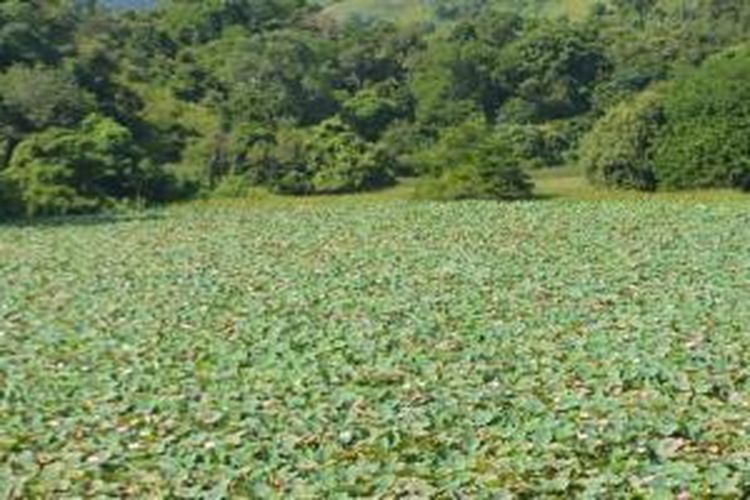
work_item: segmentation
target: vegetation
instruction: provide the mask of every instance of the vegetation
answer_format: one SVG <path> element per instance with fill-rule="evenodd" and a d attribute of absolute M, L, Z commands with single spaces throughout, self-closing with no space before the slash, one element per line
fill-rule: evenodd
<path fill-rule="evenodd" d="M 650 190 L 659 187 L 670 189 L 704 187 L 732 187 L 750 190 L 750 111 L 748 107 L 750 92 L 747 82 L 750 77 L 750 49 L 731 49 L 712 58 L 699 69 L 681 76 L 658 90 L 644 92 L 631 101 L 625 101 L 611 110 L 593 129 L 581 145 L 581 162 L 592 181 L 616 186 Z"/>
<path fill-rule="evenodd" d="M 40 4 L 11 0 L 0 4 L 0 181 L 4 215 L 43 215 L 98 210 L 126 202 L 152 203 L 184 198 L 260 188 L 287 194 L 338 193 L 378 189 L 407 174 L 427 177 L 435 197 L 526 197 L 532 194 L 525 171 L 580 162 L 595 183 L 647 190 L 747 186 L 747 50 L 750 8 L 740 1 L 655 1 L 396 0 L 371 5 L 364 1 L 314 2 L 296 0 L 121 2 L 109 3 L 61 1 Z M 482 129 L 481 149 L 461 160 L 468 143 L 444 156 L 447 144 L 455 144 L 467 122 Z"/>
<path fill-rule="evenodd" d="M 78 220 L 74 225 L 0 228 L 1 331 L 3 335 L 3 405 L 0 482 L 4 496 L 337 496 L 546 495 L 738 497 L 750 488 L 750 423 L 748 350 L 750 238 L 747 200 L 699 205 L 661 201 L 548 201 L 501 205 L 482 201 L 456 204 L 366 202 L 360 197 L 339 204 L 325 200 L 255 208 L 207 205 L 145 213 L 140 220 Z"/>
<path fill-rule="evenodd" d="M 750 79 L 750 46 L 735 50 L 729 50 L 708 61 L 698 70 L 676 80 L 665 97 L 664 108 L 666 123 L 663 135 L 655 146 L 654 159 L 654 171 L 661 184 L 670 188 L 723 186 L 750 189 L 750 86 L 746 84 Z"/>
<path fill-rule="evenodd" d="M 653 151 L 657 138 L 665 124 L 665 116 L 662 102 L 663 98 L 660 90 L 649 90 L 640 94 L 634 99 L 623 102 L 609 111 L 602 119 L 597 122 L 593 129 L 583 140 L 579 150 L 580 162 L 588 177 L 593 183 L 619 187 L 653 191 L 658 186 L 653 164 Z"/>
<path fill-rule="evenodd" d="M 167 498 L 745 498 L 750 492 L 750 287 L 750 2 L 733 0 L 0 0 L 0 393 L 0 498 L 162 497 Z"/>

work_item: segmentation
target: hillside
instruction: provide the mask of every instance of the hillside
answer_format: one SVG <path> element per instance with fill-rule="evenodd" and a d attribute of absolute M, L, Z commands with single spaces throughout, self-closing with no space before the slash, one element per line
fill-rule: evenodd
<path fill-rule="evenodd" d="M 154 0 L 104 0 L 100 3 L 108 7 L 120 9 L 140 9 L 153 7 L 157 2 Z"/>
<path fill-rule="evenodd" d="M 342 20 L 354 18 L 369 19 L 375 18 L 384 19 L 402 24 L 427 21 L 438 19 L 443 15 L 467 9 L 484 4 L 495 4 L 496 8 L 520 13 L 524 15 L 552 17 L 566 16 L 577 20 L 588 14 L 595 4 L 601 3 L 594 0 L 468 0 L 461 1 L 451 0 L 342 0 L 334 2 L 324 10 L 325 14 L 337 20 Z"/>
<path fill-rule="evenodd" d="M 323 10 L 323 15 L 340 21 L 354 18 L 369 19 L 383 19 L 404 24 L 429 20 L 434 17 L 434 9 L 427 5 L 424 0 L 345 0 L 332 4 Z"/>

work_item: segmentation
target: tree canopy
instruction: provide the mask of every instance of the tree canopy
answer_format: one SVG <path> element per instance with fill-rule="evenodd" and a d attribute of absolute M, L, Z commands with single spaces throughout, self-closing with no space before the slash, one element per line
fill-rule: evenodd
<path fill-rule="evenodd" d="M 489 179 L 520 179 L 516 193 L 530 193 L 524 171 L 580 161 L 594 182 L 643 189 L 746 185 L 748 77 L 745 73 L 750 6 L 738 0 L 574 2 L 523 0 L 428 1 L 421 10 L 394 1 L 377 8 L 299 0 L 168 0 L 148 6 L 65 0 L 42 2 L 7 0 L 0 4 L 0 194 L 3 212 L 33 214 L 93 210 L 138 197 L 146 203 L 213 193 L 224 181 L 291 194 L 371 190 L 394 182 L 396 175 L 421 175 L 464 186 L 454 192 L 484 197 L 503 190 L 487 189 Z"/>

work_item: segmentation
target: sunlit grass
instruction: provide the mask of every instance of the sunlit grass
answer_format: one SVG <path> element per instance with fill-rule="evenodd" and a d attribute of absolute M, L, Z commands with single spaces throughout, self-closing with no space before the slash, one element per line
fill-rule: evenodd
<path fill-rule="evenodd" d="M 750 194 L 728 189 L 648 193 L 633 191 L 608 189 L 591 185 L 575 167 L 563 167 L 533 171 L 531 175 L 535 185 L 535 199 L 539 201 L 648 201 L 652 200 L 691 203 L 733 202 L 750 203 Z M 278 208 L 291 207 L 299 209 L 332 206 L 398 202 L 418 200 L 419 187 L 423 181 L 417 178 L 401 179 L 396 186 L 373 192 L 342 195 L 318 195 L 302 197 L 294 197 L 272 194 L 261 188 L 251 190 L 247 197 L 228 199 L 210 199 L 186 203 L 178 206 L 190 210 L 202 207 L 252 208 L 263 207 Z"/>
<path fill-rule="evenodd" d="M 607 189 L 602 187 L 592 186 L 578 169 L 574 167 L 559 168 L 534 171 L 532 175 L 535 185 L 535 194 L 541 198 L 548 198 L 582 200 L 632 200 L 636 201 L 655 200 L 661 200 L 681 202 L 697 202 L 730 201 L 750 202 L 750 195 L 736 190 L 723 189 L 703 190 L 694 190 L 652 193 L 624 190 Z"/>

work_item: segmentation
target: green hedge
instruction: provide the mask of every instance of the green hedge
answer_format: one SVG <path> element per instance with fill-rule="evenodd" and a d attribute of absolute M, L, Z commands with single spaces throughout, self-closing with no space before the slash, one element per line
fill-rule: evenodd
<path fill-rule="evenodd" d="M 750 190 L 750 48 L 743 47 L 728 51 L 710 59 L 698 69 L 681 75 L 668 84 L 649 90 L 615 107 L 600 120 L 582 142 L 579 151 L 580 162 L 591 182 L 618 187 L 646 190 L 661 189 L 719 188 L 726 187 Z"/>

